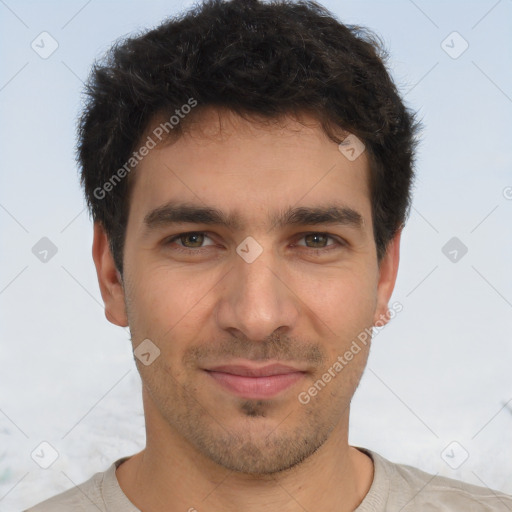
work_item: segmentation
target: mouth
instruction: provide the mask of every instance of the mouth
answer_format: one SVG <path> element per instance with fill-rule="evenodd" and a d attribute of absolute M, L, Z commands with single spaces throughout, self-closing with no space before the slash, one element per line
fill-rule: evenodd
<path fill-rule="evenodd" d="M 226 365 L 214 367 L 205 370 L 206 374 L 218 385 L 225 390 L 240 397 L 254 399 L 267 399 L 275 396 L 285 391 L 304 378 L 307 372 L 303 370 L 290 366 L 278 364 L 272 364 L 262 367 L 258 367 L 251 365 Z"/>

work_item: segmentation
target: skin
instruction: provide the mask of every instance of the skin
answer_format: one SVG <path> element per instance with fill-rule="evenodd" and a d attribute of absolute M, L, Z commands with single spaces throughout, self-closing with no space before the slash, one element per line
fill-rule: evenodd
<path fill-rule="evenodd" d="M 159 348 L 160 354 L 148 367 L 135 358 L 142 380 L 147 439 L 146 448 L 122 464 L 115 473 L 123 491 L 136 506 L 146 512 L 189 510 L 206 511 L 353 511 L 363 500 L 373 481 L 372 459 L 348 444 L 350 402 L 366 366 L 369 343 L 306 406 L 298 401 L 299 392 L 307 391 L 349 347 L 358 334 L 385 318 L 397 275 L 401 231 L 391 242 L 379 266 L 373 233 L 366 153 L 350 162 L 311 117 L 306 127 L 291 116 L 265 126 L 227 111 L 205 110 L 176 140 L 151 151 L 139 164 L 133 179 L 124 255 L 123 279 L 116 269 L 102 225 L 95 224 L 93 254 L 107 319 L 118 326 L 129 326 L 134 349 L 147 338 Z M 203 369 L 237 360 L 284 361 L 307 371 L 302 380 L 268 400 L 254 400 L 236 396 L 220 387 Z M 199 224 L 169 225 L 146 233 L 144 215 L 172 199 L 212 206 L 227 212 L 237 211 L 245 226 L 242 230 Z M 287 226 L 272 231 L 267 214 L 291 206 L 319 206 L 338 201 L 362 213 L 364 223 L 361 231 L 346 225 Z M 236 247 L 250 235 L 264 250 L 250 265 L 236 253 Z M 174 235 L 201 231 L 206 237 L 167 241 Z M 199 255 L 179 253 L 177 248 L 203 249 Z M 328 233 L 333 239 L 309 237 L 307 233 Z M 346 243 L 330 251 L 338 239 Z"/>

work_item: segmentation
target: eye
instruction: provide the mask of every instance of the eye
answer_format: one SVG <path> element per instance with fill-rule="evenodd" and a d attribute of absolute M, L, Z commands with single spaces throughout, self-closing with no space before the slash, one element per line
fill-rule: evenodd
<path fill-rule="evenodd" d="M 202 244 L 205 238 L 211 239 L 205 233 L 201 232 L 189 232 L 185 233 L 182 233 L 172 237 L 164 241 L 164 245 L 170 245 L 175 242 L 179 242 L 183 245 L 177 245 L 179 246 L 175 249 L 179 252 L 201 252 L 197 249 L 203 249 Z M 191 241 L 191 247 L 186 245 Z M 213 243 L 208 245 L 214 245 Z"/>
<path fill-rule="evenodd" d="M 318 245 L 315 247 L 308 247 L 306 244 L 306 247 L 314 250 L 318 252 L 331 250 L 337 247 L 346 245 L 341 240 L 326 233 L 314 232 L 302 234 L 300 240 L 305 240 L 313 243 L 313 245 Z M 331 244 L 327 244 L 328 239 L 332 239 L 335 243 Z M 302 245 L 301 243 L 296 245 Z"/>
<path fill-rule="evenodd" d="M 181 253 L 196 254 L 203 252 L 209 246 L 214 246 L 214 243 L 203 245 L 205 239 L 212 239 L 204 232 L 186 232 L 171 237 L 163 241 L 163 246 L 170 246 L 174 244 L 173 250 Z M 346 245 L 344 241 L 327 233 L 315 232 L 303 233 L 297 240 L 306 240 L 306 245 L 300 244 L 295 243 L 295 245 L 310 249 L 315 253 L 320 253 L 330 251 Z M 329 239 L 335 242 L 330 244 L 327 243 Z M 312 243 L 313 247 L 307 245 L 308 243 Z"/>

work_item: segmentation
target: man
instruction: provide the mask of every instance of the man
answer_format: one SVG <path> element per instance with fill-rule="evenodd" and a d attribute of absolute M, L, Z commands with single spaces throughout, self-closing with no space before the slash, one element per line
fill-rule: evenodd
<path fill-rule="evenodd" d="M 130 329 L 136 363 L 142 379 L 147 441 L 144 451 L 114 462 L 111 467 L 79 486 L 30 509 L 34 511 L 277 511 L 512 511 L 512 497 L 484 488 L 429 474 L 409 466 L 392 463 L 372 450 L 348 445 L 349 406 L 366 364 L 370 348 L 369 329 L 386 324 L 392 315 L 388 305 L 398 272 L 400 235 L 409 211 L 418 121 L 403 104 L 383 63 L 383 52 L 374 36 L 360 28 L 344 26 L 317 3 L 263 3 L 256 0 L 211 1 L 113 48 L 106 61 L 94 68 L 88 87 L 89 98 L 80 123 L 78 152 L 87 201 L 94 218 L 93 256 L 108 321 Z"/>

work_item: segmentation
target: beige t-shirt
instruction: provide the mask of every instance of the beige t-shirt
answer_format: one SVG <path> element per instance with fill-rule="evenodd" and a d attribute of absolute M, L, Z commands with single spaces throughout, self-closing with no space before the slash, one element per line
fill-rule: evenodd
<path fill-rule="evenodd" d="M 393 463 L 373 451 L 359 447 L 355 447 L 372 458 L 374 465 L 374 478 L 368 494 L 354 512 L 512 512 L 512 497 L 485 487 L 475 486 L 452 479 L 432 475 L 411 466 Z M 142 512 L 129 501 L 119 486 L 115 472 L 116 468 L 129 457 L 116 460 L 105 472 L 98 472 L 84 483 L 35 506 L 25 512 L 106 512 Z"/>

